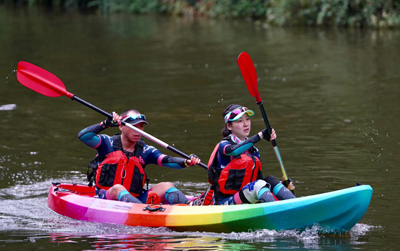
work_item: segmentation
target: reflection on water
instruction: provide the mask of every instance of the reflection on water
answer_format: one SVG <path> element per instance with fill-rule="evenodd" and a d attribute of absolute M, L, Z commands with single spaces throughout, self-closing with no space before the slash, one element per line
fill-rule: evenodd
<path fill-rule="evenodd" d="M 374 227 L 363 224 L 357 224 L 347 235 L 317 235 L 318 228 L 316 227 L 301 232 L 295 231 L 274 231 L 262 230 L 254 232 L 242 233 L 221 234 L 211 233 L 178 233 L 170 231 L 166 229 L 126 228 L 118 226 L 109 226 L 109 232 L 112 229 L 113 234 L 97 234 L 95 233 L 87 234 L 56 233 L 48 235 L 31 234 L 25 233 L 29 237 L 23 238 L 15 236 L 6 240 L 0 241 L 0 246 L 5 242 L 7 247 L 11 249 L 16 244 L 21 245 L 21 243 L 28 244 L 35 247 L 58 246 L 62 245 L 64 249 L 72 248 L 84 250 L 115 250 L 119 249 L 144 250 L 167 250 L 171 249 L 180 250 L 239 250 L 270 249 L 292 249 L 296 248 L 315 249 L 319 249 L 324 246 L 341 245 L 345 248 L 348 247 L 356 247 L 363 244 L 362 239 L 369 230 Z M 93 227 L 88 226 L 87 231 L 94 230 Z M 95 226 L 104 230 L 105 226 Z M 131 232 L 142 232 L 136 234 Z"/>
<path fill-rule="evenodd" d="M 122 249 L 143 250 L 167 250 L 171 249 L 182 250 L 190 249 L 203 250 L 210 250 L 233 249 L 242 250 L 251 249 L 252 245 L 230 243 L 226 244 L 218 237 L 198 236 L 200 237 L 192 236 L 162 235 L 150 235 L 140 234 L 134 235 L 122 234 L 120 235 L 103 235 L 81 236 L 74 236 L 52 235 L 50 237 L 53 243 L 67 243 L 89 242 L 91 249 L 108 250 Z"/>

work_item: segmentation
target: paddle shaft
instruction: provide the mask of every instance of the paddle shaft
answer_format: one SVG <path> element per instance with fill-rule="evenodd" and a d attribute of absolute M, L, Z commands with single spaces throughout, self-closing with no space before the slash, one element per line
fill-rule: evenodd
<path fill-rule="evenodd" d="M 288 180 L 288 179 L 284 166 L 279 150 L 277 145 L 276 140 L 271 140 L 272 145 L 277 159 L 280 165 L 281 170 L 285 181 Z M 263 120 L 266 126 L 266 127 L 269 134 L 270 136 L 272 132 L 272 129 L 270 125 L 263 105 L 263 101 L 261 99 L 261 102 L 258 102 L 257 105 L 259 106 L 261 114 L 262 114 Z"/>
<path fill-rule="evenodd" d="M 128 127 L 133 130 L 140 134 L 146 138 L 173 152 L 187 159 L 190 159 L 190 156 L 175 148 L 153 136 L 149 134 L 144 131 L 139 129 L 132 125 L 128 123 L 121 121 L 121 124 Z M 109 118 L 113 118 L 111 114 L 99 108 L 80 98 L 75 95 L 71 96 L 71 100 L 74 100 L 92 109 Z M 198 165 L 205 169 L 209 169 L 208 168 L 204 163 L 199 163 Z"/>

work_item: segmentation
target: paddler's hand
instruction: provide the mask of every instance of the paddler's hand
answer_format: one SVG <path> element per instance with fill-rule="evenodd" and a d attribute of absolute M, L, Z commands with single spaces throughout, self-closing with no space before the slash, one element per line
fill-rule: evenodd
<path fill-rule="evenodd" d="M 190 159 L 186 159 L 185 162 L 185 166 L 187 167 L 197 165 L 201 162 L 201 159 L 197 156 L 193 154 L 191 154 L 190 157 Z"/>
<path fill-rule="evenodd" d="M 295 190 L 295 186 L 294 186 L 293 182 L 290 182 L 287 188 L 292 191 Z"/>
<path fill-rule="evenodd" d="M 295 190 L 295 187 L 291 179 L 289 179 L 285 181 L 282 181 L 282 185 L 283 183 L 288 189 L 292 191 Z"/>
<path fill-rule="evenodd" d="M 274 128 L 271 128 L 272 131 L 270 136 L 268 133 L 268 131 L 266 128 L 261 131 L 261 132 L 263 136 L 264 139 L 268 141 L 275 140 L 277 136 L 275 131 Z"/>
<path fill-rule="evenodd" d="M 116 112 L 112 112 L 112 114 L 111 112 L 112 118 L 107 118 L 103 123 L 108 127 L 115 127 L 120 125 L 121 123 L 121 118 Z"/>

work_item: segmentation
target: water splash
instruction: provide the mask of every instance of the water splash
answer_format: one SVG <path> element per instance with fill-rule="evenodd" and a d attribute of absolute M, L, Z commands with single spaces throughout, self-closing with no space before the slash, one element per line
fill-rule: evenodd
<path fill-rule="evenodd" d="M 7 75 L 6 80 L 6 85 L 8 82 L 8 80 L 11 75 L 17 72 L 17 70 L 13 70 Z"/>

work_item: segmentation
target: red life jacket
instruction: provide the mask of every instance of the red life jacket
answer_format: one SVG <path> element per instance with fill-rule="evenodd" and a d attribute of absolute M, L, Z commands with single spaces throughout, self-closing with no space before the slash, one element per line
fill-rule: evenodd
<path fill-rule="evenodd" d="M 258 179 L 259 179 L 259 173 L 261 173 L 261 163 L 257 157 L 245 154 L 242 154 L 235 157 L 221 172 L 218 180 L 219 192 L 223 195 L 233 195 L 242 189 L 245 185 Z"/>
<path fill-rule="evenodd" d="M 119 184 L 123 185 L 133 196 L 137 197 L 142 194 L 146 179 L 146 175 L 140 163 L 138 158 L 142 150 L 144 144 L 141 140 L 136 143 L 134 154 L 135 155 L 128 158 L 124 152 L 123 152 L 120 135 L 115 135 L 113 138 L 114 151 L 108 154 L 104 160 L 100 163 L 96 169 L 95 179 L 96 181 L 96 186 L 103 189 L 108 189 L 114 185 Z"/>
<path fill-rule="evenodd" d="M 209 160 L 208 165 L 208 179 L 214 190 L 215 196 L 216 204 L 218 204 L 218 196 L 222 195 L 223 196 L 228 197 L 240 191 L 245 185 L 258 179 L 262 179 L 262 169 L 260 160 L 255 156 L 247 154 L 242 154 L 235 156 L 233 160 L 224 168 L 221 170 L 218 166 L 218 150 L 219 144 L 217 144 L 212 153 Z M 223 139 L 230 141 L 231 144 L 237 144 L 228 137 Z M 253 152 L 256 150 L 251 148 L 249 152 Z"/>

